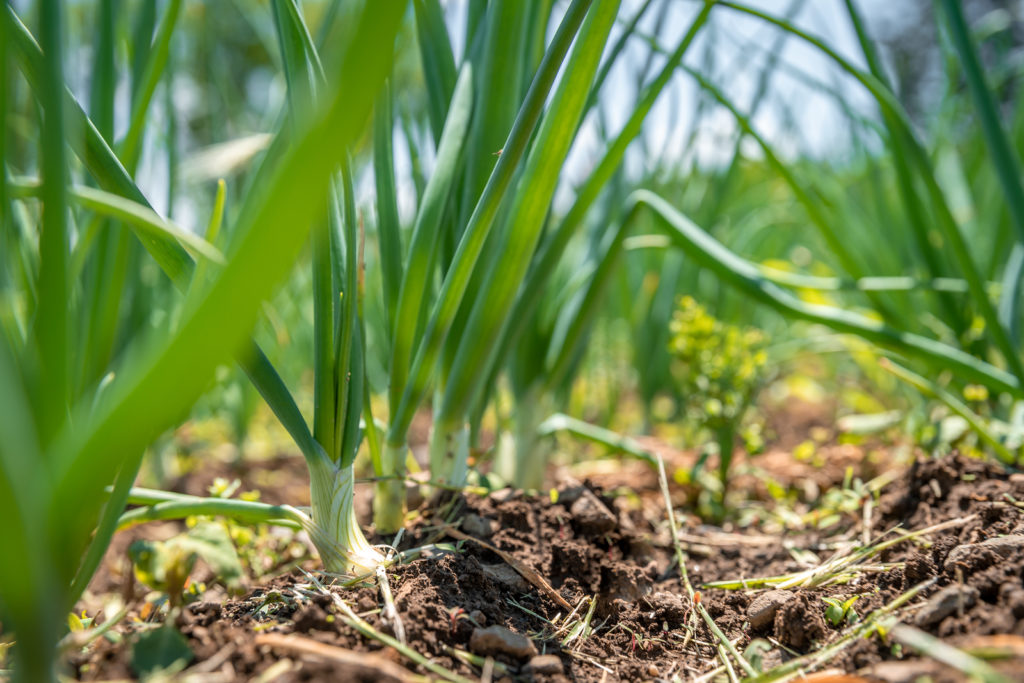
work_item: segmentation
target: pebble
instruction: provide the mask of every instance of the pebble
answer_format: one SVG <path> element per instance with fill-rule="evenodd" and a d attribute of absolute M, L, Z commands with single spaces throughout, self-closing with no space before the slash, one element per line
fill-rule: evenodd
<path fill-rule="evenodd" d="M 994 537 L 979 543 L 960 545 L 951 550 L 943 564 L 947 570 L 957 563 L 967 559 L 972 554 L 982 550 L 992 550 L 1002 557 L 1007 557 L 1024 546 L 1024 535 L 1017 534 L 1013 535 Z"/>
<path fill-rule="evenodd" d="M 665 591 L 659 591 L 646 598 L 646 602 L 653 607 L 660 618 L 672 620 L 682 619 L 686 615 L 687 609 L 686 603 L 680 595 Z"/>
<path fill-rule="evenodd" d="M 518 491 L 511 488 L 505 488 L 491 493 L 490 496 L 491 500 L 499 504 L 507 502 L 518 497 Z"/>
<path fill-rule="evenodd" d="M 947 617 L 955 613 L 962 607 L 966 609 L 973 606 L 979 597 L 979 590 L 973 586 L 959 585 L 950 585 L 940 590 L 932 596 L 918 612 L 915 618 L 915 623 L 919 626 L 929 626 L 940 622 Z"/>
<path fill-rule="evenodd" d="M 770 590 L 759 594 L 752 600 L 747 609 L 747 617 L 752 628 L 759 629 L 772 623 L 779 608 L 794 597 L 792 592 L 784 590 Z"/>
<path fill-rule="evenodd" d="M 480 538 L 489 538 L 496 530 L 497 524 L 495 520 L 472 513 L 468 513 L 463 519 L 461 526 L 463 531 L 468 534 Z"/>
<path fill-rule="evenodd" d="M 570 512 L 581 528 L 585 532 L 597 535 L 609 532 L 616 527 L 617 522 L 616 518 L 600 500 L 597 496 L 586 489 L 583 494 L 571 505 Z"/>
<path fill-rule="evenodd" d="M 504 563 L 492 565 L 482 565 L 483 574 L 490 579 L 513 590 L 525 593 L 530 591 L 530 585 L 515 569 Z"/>
<path fill-rule="evenodd" d="M 470 650 L 476 654 L 483 656 L 491 656 L 504 654 L 520 659 L 537 656 L 538 652 L 535 646 L 529 638 L 498 625 L 493 625 L 486 628 L 475 628 L 471 636 L 469 646 Z"/>
<path fill-rule="evenodd" d="M 487 625 L 487 617 L 482 611 L 478 610 L 473 610 L 468 615 L 471 620 L 476 624 L 482 627 Z"/>
<path fill-rule="evenodd" d="M 558 675 L 563 674 L 563 666 L 559 656 L 552 654 L 533 656 L 524 668 L 524 673 L 530 674 L 551 675 Z"/>
<path fill-rule="evenodd" d="M 558 503 L 565 506 L 569 506 L 576 502 L 587 490 L 584 484 L 577 480 L 571 477 L 567 477 L 562 483 L 562 487 L 558 492 Z"/>

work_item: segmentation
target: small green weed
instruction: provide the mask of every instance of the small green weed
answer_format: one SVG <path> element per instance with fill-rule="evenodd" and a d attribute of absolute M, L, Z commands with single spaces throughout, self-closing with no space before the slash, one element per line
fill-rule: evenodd
<path fill-rule="evenodd" d="M 718 447 L 719 457 L 718 475 L 721 487 L 717 517 L 724 513 L 724 503 L 736 437 L 743 417 L 767 376 L 766 337 L 760 330 L 728 324 L 717 319 L 692 297 L 683 296 L 670 326 L 671 338 L 669 348 L 675 362 L 673 370 L 682 396 L 686 397 L 685 413 L 688 418 L 712 434 Z"/>
<path fill-rule="evenodd" d="M 827 605 L 825 613 L 826 618 L 833 627 L 838 627 L 844 624 L 856 624 L 859 620 L 859 616 L 852 606 L 860 596 L 855 595 L 844 601 L 838 598 L 830 597 L 823 597 L 822 599 Z"/>

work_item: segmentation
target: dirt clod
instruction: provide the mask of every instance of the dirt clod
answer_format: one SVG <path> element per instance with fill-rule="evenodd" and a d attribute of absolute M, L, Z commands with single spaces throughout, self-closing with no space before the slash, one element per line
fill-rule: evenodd
<path fill-rule="evenodd" d="M 469 535 L 484 539 L 488 538 L 493 535 L 497 528 L 497 524 L 494 520 L 472 513 L 468 513 L 464 518 L 461 525 L 463 530 Z"/>
<path fill-rule="evenodd" d="M 747 608 L 747 617 L 753 629 L 759 629 L 774 622 L 775 616 L 779 608 L 791 600 L 795 596 L 792 592 L 784 590 L 771 590 L 759 594 L 753 599 Z"/>
<path fill-rule="evenodd" d="M 1024 535 L 1015 534 L 1006 536 L 997 536 L 978 543 L 960 545 L 952 549 L 946 558 L 944 566 L 947 570 L 952 568 L 959 563 L 963 563 L 970 558 L 986 552 L 993 552 L 1003 558 L 1008 557 L 1024 547 Z"/>
<path fill-rule="evenodd" d="M 585 533 L 598 534 L 609 532 L 617 526 L 617 521 L 615 516 L 602 502 L 595 494 L 588 490 L 584 489 L 583 494 L 572 504 L 570 511 L 576 521 Z"/>
<path fill-rule="evenodd" d="M 563 666 L 559 656 L 551 654 L 533 656 L 524 668 L 524 673 L 536 675 L 544 675 L 548 676 L 559 675 L 563 673 Z"/>
<path fill-rule="evenodd" d="M 517 659 L 523 659 L 537 655 L 537 648 L 529 638 L 498 625 L 474 629 L 469 642 L 470 650 L 476 654 L 484 656 L 508 655 Z"/>
<path fill-rule="evenodd" d="M 942 589 L 931 597 L 916 615 L 915 620 L 918 626 L 929 626 L 940 622 L 947 617 L 955 613 L 974 606 L 979 596 L 978 589 L 968 585 L 951 585 Z"/>
<path fill-rule="evenodd" d="M 821 600 L 806 594 L 798 594 L 792 599 L 779 606 L 775 614 L 774 625 L 776 636 L 782 643 L 795 650 L 806 651 L 816 643 L 824 639 L 828 631 L 824 616 L 824 606 Z"/>
<path fill-rule="evenodd" d="M 530 589 L 530 584 L 514 569 L 506 564 L 496 564 L 492 565 L 482 565 L 482 571 L 485 576 L 495 582 L 513 590 L 521 592 L 528 592 Z"/>

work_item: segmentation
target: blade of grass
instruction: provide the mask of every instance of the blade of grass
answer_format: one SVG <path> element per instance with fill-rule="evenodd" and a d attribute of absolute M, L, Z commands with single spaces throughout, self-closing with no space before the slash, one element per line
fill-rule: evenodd
<path fill-rule="evenodd" d="M 436 166 L 424 190 L 414 226 L 409 251 L 409 258 L 399 292 L 389 365 L 388 402 L 393 422 L 406 387 L 415 344 L 421 330 L 433 268 L 436 261 L 443 213 L 452 192 L 459 168 L 459 162 L 468 131 L 473 102 L 472 66 L 467 63 L 460 74 L 448 112 L 438 149 Z M 404 516 L 405 487 L 402 478 L 405 472 L 406 450 L 403 437 L 398 443 L 388 442 L 383 450 L 379 475 L 394 477 L 380 482 L 376 486 L 375 524 L 379 530 L 390 531 L 400 529 Z"/>
<path fill-rule="evenodd" d="M 335 357 L 335 292 L 331 248 L 332 234 L 336 229 L 337 213 L 332 199 L 326 219 L 318 218 L 312 229 L 312 287 L 313 291 L 314 393 L 313 436 L 332 461 L 337 457 L 338 447 L 335 437 L 336 394 Z M 287 82 L 288 116 L 292 130 L 296 133 L 306 113 L 312 109 L 320 82 L 316 66 L 320 63 L 308 52 L 304 36 L 308 35 L 292 0 L 275 0 L 273 7 L 277 35 Z"/>
<path fill-rule="evenodd" d="M 115 91 L 116 87 L 115 55 L 116 39 L 115 35 L 116 27 L 115 6 L 118 0 L 100 0 L 96 18 L 97 30 L 94 46 L 94 59 L 92 67 L 92 81 L 90 91 L 90 100 L 89 113 L 98 130 L 108 142 L 113 140 Z"/>
<path fill-rule="evenodd" d="M 63 98 L 60 106 L 64 108 L 67 126 L 66 139 L 101 188 L 145 206 L 150 205 L 129 174 L 67 88 L 59 83 L 55 86 L 63 90 Z M 45 59 L 42 50 L 9 3 L 3 5 L 3 19 L 7 25 L 8 33 L 23 73 L 34 91 L 41 94 L 52 83 L 46 79 L 44 68 Z M 191 261 L 182 249 L 153 239 L 147 236 L 140 236 L 140 240 L 167 275 L 181 286 L 186 285 L 191 271 Z"/>
<path fill-rule="evenodd" d="M 530 3 L 492 3 L 487 6 L 485 20 L 480 29 L 482 33 L 474 43 L 467 60 L 473 64 L 475 102 L 474 113 L 463 163 L 462 188 L 457 222 L 451 223 L 446 248 L 442 248 L 442 268 L 447 269 L 450 265 L 463 230 L 467 225 L 490 178 L 500 164 L 502 144 L 517 118 L 517 109 L 522 100 L 520 82 L 522 77 L 521 62 Z M 452 328 L 457 332 L 466 315 L 463 311 Z M 495 154 L 500 162 L 495 165 Z"/>
<path fill-rule="evenodd" d="M 425 306 L 432 266 L 435 260 L 442 216 L 458 171 L 458 166 L 469 125 L 473 100 L 472 66 L 467 63 L 459 77 L 439 145 L 435 169 L 424 190 L 413 230 L 409 251 L 409 259 L 399 294 L 389 370 L 389 404 L 392 415 L 396 414 L 407 380 L 422 310 Z"/>
<path fill-rule="evenodd" d="M 132 111 L 129 127 L 125 137 L 118 146 L 119 156 L 130 171 L 134 170 L 141 154 L 142 139 L 148 119 L 147 112 L 168 61 L 171 40 L 180 12 L 182 0 L 170 0 L 160 20 L 155 40 L 137 84 L 137 88 L 133 93 Z"/>
<path fill-rule="evenodd" d="M 59 635 L 60 621 L 64 616 L 59 600 L 47 591 L 54 580 L 54 564 L 47 545 L 38 541 L 44 530 L 44 518 L 41 508 L 44 499 L 46 469 L 38 466 L 45 462 L 39 443 L 30 398 L 6 335 L 0 330 L 0 414 L 4 415 L 3 427 L 0 431 L 0 514 L 5 522 L 0 525 L 0 544 L 10 556 L 19 560 L 0 562 L 0 611 L 12 625 L 17 624 L 19 645 L 12 652 L 13 668 L 24 681 L 51 681 L 51 664 L 55 656 L 53 647 Z"/>
<path fill-rule="evenodd" d="M 995 168 L 1019 243 L 1024 244 L 1024 189 L 1021 184 L 1020 164 L 1014 153 L 1014 149 L 1002 124 L 991 86 L 987 83 L 976 48 L 971 39 L 961 4 L 955 0 L 940 0 L 939 5 L 946 18 L 950 36 L 960 58 L 968 88 L 974 101 L 991 162 Z"/>
<path fill-rule="evenodd" d="M 340 452 L 338 459 L 341 467 L 350 467 L 355 457 L 361 437 L 359 433 L 359 417 L 362 410 L 362 386 L 365 376 L 361 342 L 362 328 L 359 318 L 360 286 L 360 263 L 357 230 L 358 218 L 355 207 L 354 190 L 350 161 L 346 160 L 342 165 L 342 186 L 344 194 L 343 215 L 340 224 L 344 235 L 333 235 L 342 238 L 344 245 L 344 264 L 338 264 L 335 268 L 335 273 L 343 273 L 345 278 L 341 290 L 342 298 L 334 360 L 337 370 L 334 426 L 337 431 L 336 438 Z"/>
<path fill-rule="evenodd" d="M 81 206 L 99 215 L 118 220 L 136 227 L 144 233 L 160 240 L 173 240 L 190 250 L 195 254 L 218 264 L 223 264 L 224 256 L 206 240 L 162 217 L 150 208 L 115 194 L 82 185 L 68 186 L 67 193 L 69 198 Z M 13 197 L 41 196 L 43 192 L 43 184 L 32 181 L 15 180 L 9 184 Z"/>
<path fill-rule="evenodd" d="M 999 673 L 986 662 L 950 645 L 919 629 L 903 624 L 896 624 L 889 632 L 890 637 L 900 643 L 960 671 L 971 679 L 989 683 L 1010 683 L 1011 679 Z"/>
<path fill-rule="evenodd" d="M 574 203 L 542 246 L 537 262 L 526 278 L 523 290 L 510 317 L 514 324 L 502 341 L 502 348 L 497 357 L 505 359 L 525 330 L 542 297 L 542 293 L 572 237 L 590 209 L 619 167 L 630 144 L 641 131 L 644 120 L 679 65 L 696 36 L 705 25 L 716 0 L 707 0 L 655 80 L 649 85 L 621 131 L 609 147 L 600 162 L 577 192 Z"/>
<path fill-rule="evenodd" d="M 325 114 L 317 116 L 272 169 L 258 192 L 250 194 L 240 213 L 227 265 L 217 274 L 194 311 L 184 317 L 175 332 L 126 366 L 91 416 L 79 429 L 61 434 L 55 447 L 55 501 L 81 501 L 84 491 L 101 491 L 117 464 L 135 445 L 142 446 L 204 388 L 211 369 L 243 341 L 262 301 L 275 281 L 286 274 L 327 194 L 329 177 L 345 148 L 358 135 L 390 66 L 393 40 L 403 13 L 402 2 L 377 2 L 365 7 L 344 60 L 340 81 L 346 84 L 344 99 L 335 93 Z M 90 501 L 73 514 L 51 520 L 50 535 L 62 555 L 74 555 L 93 524 L 96 501 Z M 159 406 L 146 400 L 147 396 L 161 395 Z M 280 230 L 282 223 L 294 226 L 289 230 Z"/>
<path fill-rule="evenodd" d="M 940 253 L 933 248 L 928 236 L 929 228 L 922 203 L 907 160 L 910 155 L 905 134 L 891 113 L 883 109 L 882 114 L 889 133 L 889 142 L 894 148 L 891 156 L 906 213 L 917 247 L 919 255 L 923 258 L 931 276 L 937 279 L 945 274 Z M 850 18 L 866 61 L 872 75 L 891 90 L 885 70 L 853 0 L 845 0 L 848 14 Z M 946 318 L 954 329 L 961 333 L 968 327 L 962 312 L 948 295 L 939 295 L 937 299 L 945 310 Z"/>
<path fill-rule="evenodd" d="M 101 187 L 108 191 L 151 208 L 145 197 L 69 91 L 65 87 L 64 96 L 68 111 L 68 138 L 74 150 Z M 239 362 L 260 393 L 300 448 L 308 461 L 315 461 L 324 456 L 324 452 L 314 440 L 292 396 L 265 354 L 254 343 L 240 354 Z M 17 16 L 9 3 L 3 6 L 3 20 L 10 35 L 24 74 L 34 90 L 39 91 L 42 81 L 43 54 L 31 34 Z M 178 245 L 153 239 L 141 233 L 140 240 L 159 266 L 179 288 L 187 288 L 193 264 L 187 253 Z M 281 146 L 286 138 L 279 136 L 275 141 L 275 146 Z M 273 148 L 267 157 L 277 157 Z"/>
<path fill-rule="evenodd" d="M 1000 303 L 1000 319 L 1013 336 L 1019 321 L 1016 311 L 1016 303 L 1021 285 L 1021 275 L 1024 270 L 1024 192 L 1020 179 L 1020 165 L 1000 118 L 992 89 L 987 82 L 980 63 L 976 46 L 972 43 L 960 3 L 943 0 L 940 6 L 946 17 L 952 41 L 961 59 L 968 87 L 981 122 L 981 127 L 991 162 L 995 169 L 1018 240 L 1006 269 L 1004 296 Z"/>

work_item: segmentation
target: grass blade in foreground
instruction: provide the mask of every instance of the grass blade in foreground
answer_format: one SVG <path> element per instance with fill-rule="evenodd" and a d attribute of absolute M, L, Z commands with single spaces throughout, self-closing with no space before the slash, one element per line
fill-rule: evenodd
<path fill-rule="evenodd" d="M 4 624 L 25 640 L 17 650 L 16 680 L 44 681 L 53 678 L 53 650 L 64 614 L 70 609 L 69 587 L 103 500 L 103 491 L 132 454 L 139 454 L 155 435 L 168 426 L 204 390 L 215 366 L 230 357 L 245 341 L 262 300 L 269 295 L 274 284 L 288 272 L 327 193 L 330 176 L 348 145 L 362 132 L 378 90 L 389 72 L 394 38 L 404 12 L 404 2 L 373 2 L 366 7 L 341 69 L 345 95 L 334 94 L 326 108 L 310 121 L 303 134 L 275 163 L 265 165 L 261 191 L 249 194 L 234 228 L 226 265 L 199 292 L 196 306 L 184 316 L 177 328 L 135 343 L 121 370 L 94 407 L 91 397 L 72 407 L 73 422 L 63 420 L 65 402 L 59 405 L 63 423 L 49 432 L 54 440 L 45 457 L 24 460 L 25 453 L 4 450 L 4 466 L 0 471 L 0 490 L 32 492 L 19 516 L 0 526 L 0 543 L 11 554 L 29 559 L 39 557 L 53 572 L 30 572 L 34 585 L 16 584 L 0 573 Z M 12 607 L 22 588 L 32 591 L 21 596 L 38 607 L 30 612 Z M 62 102 L 64 87 L 58 80 L 50 85 Z M 7 468 L 8 458 L 14 458 L 21 464 Z"/>

